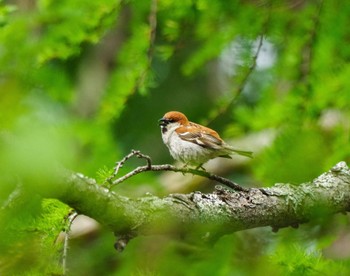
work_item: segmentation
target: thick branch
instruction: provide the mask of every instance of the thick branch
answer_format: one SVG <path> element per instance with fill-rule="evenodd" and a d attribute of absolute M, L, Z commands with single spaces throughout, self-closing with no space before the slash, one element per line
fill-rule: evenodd
<path fill-rule="evenodd" d="M 349 211 L 350 203 L 350 171 L 345 162 L 340 162 L 329 171 L 310 182 L 304 183 L 297 186 L 289 184 L 277 184 L 273 187 L 264 189 L 264 193 L 257 189 L 251 189 L 247 191 L 233 192 L 223 189 L 216 189 L 212 194 L 204 194 L 200 192 L 195 192 L 188 194 L 176 194 L 161 198 L 149 195 L 141 198 L 132 199 L 118 195 L 96 184 L 93 180 L 77 174 L 68 176 L 59 184 L 61 189 L 59 194 L 52 195 L 69 205 L 80 213 L 90 216 L 108 227 L 117 234 L 124 235 L 144 235 L 148 234 L 180 232 L 184 234 L 193 232 L 193 227 L 199 227 L 202 233 L 211 232 L 220 235 L 254 227 L 270 226 L 276 229 L 288 226 L 295 226 L 310 220 L 322 211 L 322 215 Z"/>

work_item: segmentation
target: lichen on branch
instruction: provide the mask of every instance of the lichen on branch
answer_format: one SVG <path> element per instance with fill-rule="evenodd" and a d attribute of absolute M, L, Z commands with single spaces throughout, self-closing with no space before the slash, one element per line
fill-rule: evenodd
<path fill-rule="evenodd" d="M 318 215 L 331 214 L 350 211 L 350 171 L 345 162 L 340 162 L 331 169 L 313 180 L 299 185 L 285 184 L 277 184 L 272 187 L 261 189 L 253 188 L 242 191 L 234 191 L 217 186 L 212 193 L 193 192 L 188 194 L 172 194 L 162 198 L 150 195 L 138 198 L 130 198 L 119 195 L 98 184 L 93 180 L 77 174 L 67 175 L 62 180 L 60 193 L 52 196 L 73 207 L 77 212 L 90 216 L 111 229 L 115 234 L 123 237 L 123 242 L 125 236 L 132 237 L 139 235 L 166 234 L 178 232 L 182 235 L 193 234 L 193 229 L 198 230 L 198 235 L 204 235 L 208 233 L 218 236 L 241 230 L 258 227 L 269 226 L 276 230 L 282 227 L 295 226 L 313 219 Z"/>

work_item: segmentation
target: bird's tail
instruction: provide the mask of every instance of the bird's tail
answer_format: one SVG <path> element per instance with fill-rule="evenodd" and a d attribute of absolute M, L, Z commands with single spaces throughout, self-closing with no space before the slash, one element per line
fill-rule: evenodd
<path fill-rule="evenodd" d="M 232 151 L 240 155 L 245 156 L 251 158 L 253 158 L 253 152 L 249 151 L 239 150 L 233 149 Z"/>
<path fill-rule="evenodd" d="M 229 148 L 230 151 L 240 155 L 245 156 L 251 158 L 253 158 L 253 152 L 249 151 L 240 150 L 230 147 Z"/>

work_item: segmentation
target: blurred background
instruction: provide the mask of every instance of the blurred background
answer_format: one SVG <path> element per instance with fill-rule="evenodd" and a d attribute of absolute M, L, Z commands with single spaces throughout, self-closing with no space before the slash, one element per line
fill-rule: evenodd
<path fill-rule="evenodd" d="M 154 164 L 174 163 L 162 141 L 158 121 L 166 111 L 175 110 L 185 113 L 190 120 L 206 125 L 218 131 L 224 139 L 237 148 L 254 151 L 254 159 L 249 160 L 243 157 L 210 161 L 205 166 L 208 171 L 227 177 L 244 186 L 271 186 L 275 183 L 302 183 L 313 179 L 340 161 L 350 161 L 349 127 L 350 83 L 350 5 L 343 1 L 301 0 L 280 1 L 268 0 L 245 1 L 173 0 L 121 1 L 54 0 L 1 0 L 0 6 L 0 201 L 2 206 L 0 220 L 0 275 L 62 275 L 62 239 L 57 238 L 66 225 L 65 220 L 70 208 L 56 200 L 40 199 L 33 191 L 39 189 L 50 189 L 50 181 L 58 166 L 82 173 L 102 183 L 109 175 L 115 164 L 134 148 L 150 156 Z M 270 228 L 253 229 L 222 237 L 215 245 L 204 245 L 199 240 L 185 241 L 178 238 L 160 236 L 138 237 L 131 241 L 122 254 L 113 249 L 114 238 L 112 232 L 85 218 L 70 243 L 66 261 L 69 275 L 259 275 L 267 273 L 274 275 L 348 275 L 350 271 L 349 215 L 336 215 L 303 225 L 298 229 L 282 229 L 274 234 Z M 161 197 L 175 192 L 212 191 L 215 184 L 202 178 L 171 173 L 149 173 L 134 177 L 114 188 L 115 192 L 131 197 L 138 197 L 150 193 Z M 119 173 L 123 174 L 144 163 L 136 158 L 128 161 Z"/>

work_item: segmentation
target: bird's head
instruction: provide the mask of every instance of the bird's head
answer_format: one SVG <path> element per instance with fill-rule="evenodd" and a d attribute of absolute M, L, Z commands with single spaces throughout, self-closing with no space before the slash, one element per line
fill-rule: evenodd
<path fill-rule="evenodd" d="M 163 133 L 170 129 L 169 128 L 173 126 L 176 127 L 185 125 L 188 123 L 188 119 L 187 118 L 183 113 L 176 111 L 169 111 L 171 112 L 167 112 L 160 120 L 159 118 L 159 124 Z"/>

